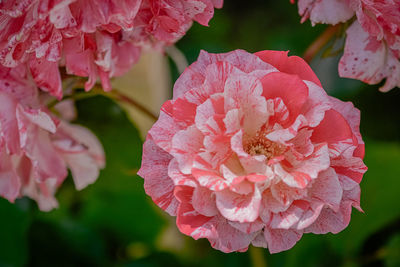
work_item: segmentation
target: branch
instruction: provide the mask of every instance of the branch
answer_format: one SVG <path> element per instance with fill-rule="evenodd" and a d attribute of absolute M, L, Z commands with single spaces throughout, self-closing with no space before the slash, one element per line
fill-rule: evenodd
<path fill-rule="evenodd" d="M 303 56 L 304 60 L 309 63 L 312 61 L 312 60 L 316 55 L 331 39 L 339 30 L 341 25 L 337 24 L 338 25 L 330 26 L 316 39 L 314 41 L 306 50 Z"/>
<path fill-rule="evenodd" d="M 101 85 L 97 84 L 88 92 L 83 92 L 73 93 L 69 95 L 65 95 L 61 101 L 56 99 L 48 103 L 47 105 L 49 109 L 52 109 L 55 105 L 63 100 L 69 99 L 78 100 L 88 98 L 99 95 L 102 95 L 110 98 L 114 100 L 124 102 L 134 107 L 142 112 L 155 121 L 158 119 L 158 116 L 141 104 L 132 98 L 122 93 L 116 89 L 114 89 L 109 92 L 104 91 Z M 74 88 L 72 89 L 84 88 L 84 81 L 79 79 L 72 83 Z"/>
<path fill-rule="evenodd" d="M 175 46 L 170 46 L 165 48 L 165 51 L 167 54 L 174 62 L 180 74 L 185 70 L 188 65 L 187 59 L 186 58 L 184 54 Z"/>
<path fill-rule="evenodd" d="M 252 265 L 250 266 L 257 267 L 267 267 L 267 263 L 266 259 L 264 255 L 265 251 L 265 249 L 258 247 L 250 246 L 249 249 L 250 256 L 252 263 Z"/>
<path fill-rule="evenodd" d="M 157 121 L 158 117 L 158 116 L 141 104 L 135 100 L 115 89 L 113 89 L 113 90 L 107 93 L 105 93 L 103 94 L 110 97 L 113 99 L 129 104 L 142 112 L 155 121 Z"/>

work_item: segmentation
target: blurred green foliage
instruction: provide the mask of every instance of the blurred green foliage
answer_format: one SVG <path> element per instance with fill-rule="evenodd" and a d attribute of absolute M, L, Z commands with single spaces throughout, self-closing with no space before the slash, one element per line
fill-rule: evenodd
<path fill-rule="evenodd" d="M 39 212 L 34 201 L 25 198 L 18 200 L 15 205 L 0 198 L 0 266 L 132 266 L 136 267 L 171 266 L 250 266 L 265 262 L 271 266 L 400 266 L 400 179 L 400 88 L 385 94 L 378 92 L 378 86 L 369 86 L 356 81 L 339 78 L 337 72 L 338 57 L 328 59 L 316 58 L 312 63 L 313 68 L 330 94 L 345 100 L 353 101 L 363 114 L 361 128 L 366 144 L 366 155 L 365 162 L 369 169 L 362 182 L 361 205 L 366 213 L 354 210 L 349 227 L 337 235 L 305 235 L 297 245 L 289 251 L 272 255 L 261 249 L 243 253 L 224 254 L 211 248 L 206 240 L 195 241 L 176 232 L 173 220 L 154 205 L 144 192 L 142 179 L 135 175 L 140 165 L 142 143 L 137 130 L 125 113 L 117 104 L 104 97 L 98 97 L 82 100 L 77 103 L 79 118 L 77 122 L 91 129 L 99 138 L 104 146 L 107 157 L 107 166 L 102 172 L 97 182 L 81 192 L 76 192 L 70 176 L 57 194 L 60 204 L 60 208 L 48 213 Z M 223 9 L 217 11 L 208 28 L 195 24 L 189 32 L 177 45 L 192 63 L 197 57 L 201 48 L 211 52 L 225 52 L 239 48 L 253 52 L 266 49 L 289 50 L 292 55 L 302 55 L 306 48 L 324 29 L 323 25 L 311 27 L 309 23 L 300 24 L 296 5 L 290 5 L 289 1 L 257 0 L 250 1 L 227 0 Z M 171 63 L 173 80 L 179 76 Z"/>

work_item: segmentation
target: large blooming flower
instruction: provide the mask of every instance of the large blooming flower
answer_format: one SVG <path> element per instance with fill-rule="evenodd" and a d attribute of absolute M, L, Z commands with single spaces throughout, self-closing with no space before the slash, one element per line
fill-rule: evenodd
<path fill-rule="evenodd" d="M 245 251 L 249 245 L 268 247 L 271 253 L 289 249 L 300 239 L 303 233 L 338 233 L 348 225 L 352 207 L 360 208 L 359 203 L 360 189 L 359 184 L 366 169 L 363 163 L 364 145 L 359 130 L 360 113 L 353 105 L 328 96 L 310 67 L 299 57 L 288 57 L 287 52 L 265 51 L 252 54 L 239 50 L 224 54 L 210 54 L 203 51 L 196 62 L 187 68 L 177 81 L 174 88 L 174 98 L 163 105 L 159 119 L 149 132 L 144 145 L 142 165 L 139 173 L 144 179 L 144 187 L 155 203 L 171 215 L 176 216 L 176 223 L 181 232 L 194 238 L 207 238 L 213 247 L 224 252 Z"/>
<path fill-rule="evenodd" d="M 379 89 L 382 91 L 388 91 L 396 86 L 400 88 L 400 2 L 393 0 L 384 0 L 380 1 L 362 0 L 298 0 L 299 13 L 304 21 L 309 18 L 313 25 L 317 23 L 335 24 L 348 21 L 355 15 L 357 19 L 348 27 L 344 54 L 339 63 L 339 73 L 341 77 L 351 78 L 360 80 L 369 84 L 375 84 L 379 83 L 386 78 L 386 83 Z"/>
<path fill-rule="evenodd" d="M 0 35 L 0 64 L 11 68 L 23 63 L 28 65 L 36 83 L 42 90 L 47 91 L 58 98 L 62 97 L 61 79 L 58 69 L 59 65 L 66 66 L 67 73 L 90 78 L 84 87 L 89 91 L 99 77 L 105 90 L 110 90 L 109 78 L 123 74 L 138 60 L 141 47 L 161 47 L 172 44 L 182 37 L 190 27 L 194 20 L 206 26 L 213 15 L 214 7 L 222 7 L 222 0 L 67 0 L 49 1 L 45 0 L 12 0 L 0 2 L 0 21 L 4 28 Z"/>
<path fill-rule="evenodd" d="M 23 65 L 15 68 L 9 69 L 2 67 L 0 69 L 0 195 L 12 202 L 17 198 L 26 195 L 37 201 L 40 209 L 47 211 L 57 206 L 57 202 L 54 196 L 57 189 L 67 177 L 67 166 L 71 171 L 75 185 L 78 190 L 82 189 L 96 180 L 99 174 L 99 169 L 104 167 L 104 154 L 102 146 L 94 135 L 84 127 L 70 124 L 66 121 L 60 120 L 52 116 L 41 102 L 37 87 L 28 79 Z"/>

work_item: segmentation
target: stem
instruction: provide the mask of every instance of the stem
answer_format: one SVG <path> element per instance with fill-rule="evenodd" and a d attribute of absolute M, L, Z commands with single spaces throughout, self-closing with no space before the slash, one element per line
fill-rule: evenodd
<path fill-rule="evenodd" d="M 54 107 L 57 104 L 64 100 L 71 99 L 75 100 L 79 100 L 88 98 L 99 95 L 99 93 L 95 92 L 78 92 L 80 93 L 76 93 L 69 95 L 67 95 L 62 98 L 62 100 L 55 99 L 48 104 L 47 105 L 48 108 L 50 109 Z"/>
<path fill-rule="evenodd" d="M 71 99 L 75 100 L 79 100 L 92 97 L 94 96 L 101 95 L 108 97 L 117 101 L 125 102 L 125 103 L 129 104 L 142 112 L 155 121 L 158 119 L 158 116 L 141 104 L 135 100 L 128 96 L 115 89 L 114 89 L 109 92 L 105 92 L 100 85 L 96 84 L 89 92 L 85 92 L 73 93 L 74 94 L 64 96 L 62 100 Z M 55 99 L 47 105 L 49 109 L 52 109 L 56 104 L 60 102 L 59 100 Z M 83 88 L 84 84 L 78 80 L 75 84 L 75 88 Z"/>
<path fill-rule="evenodd" d="M 252 261 L 252 266 L 255 267 L 267 267 L 267 262 L 265 257 L 264 254 L 265 249 L 258 247 L 251 246 L 249 249 L 250 255 L 250 257 Z"/>
<path fill-rule="evenodd" d="M 310 63 L 312 60 L 316 55 L 331 39 L 338 31 L 340 28 L 340 24 L 336 24 L 338 25 L 330 26 L 316 39 L 314 41 L 306 50 L 303 57 L 306 62 Z"/>
<path fill-rule="evenodd" d="M 187 59 L 186 58 L 184 54 L 175 46 L 168 46 L 170 47 L 166 47 L 165 51 L 169 57 L 173 60 L 179 72 L 179 73 L 183 73 L 183 72 L 186 68 L 188 65 Z"/>
<path fill-rule="evenodd" d="M 114 99 L 119 101 L 124 102 L 133 106 L 151 118 L 155 121 L 158 119 L 158 116 L 141 104 L 132 98 L 114 89 L 110 92 L 106 93 L 104 93 L 104 95 L 109 96 Z"/>

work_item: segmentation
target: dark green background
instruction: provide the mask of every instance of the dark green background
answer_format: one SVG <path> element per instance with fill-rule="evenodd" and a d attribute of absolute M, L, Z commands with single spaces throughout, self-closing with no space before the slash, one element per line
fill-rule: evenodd
<path fill-rule="evenodd" d="M 343 100 L 351 100 L 362 112 L 361 130 L 366 144 L 366 155 L 365 162 L 369 169 L 362 182 L 361 204 L 364 214 L 354 210 L 349 227 L 339 234 L 316 235 L 306 234 L 291 251 L 272 255 L 266 250 L 260 249 L 252 252 L 224 254 L 211 248 L 206 240 L 195 241 L 180 234 L 172 234 L 169 240 L 170 244 L 165 245 L 166 229 L 174 232 L 174 221 L 154 205 L 144 192 L 142 179 L 134 174 L 140 166 L 142 142 L 136 129 L 128 119 L 123 110 L 110 100 L 99 96 L 77 102 L 79 114 L 78 122 L 88 127 L 97 134 L 104 146 L 107 158 L 107 166 L 95 184 L 80 192 L 75 191 L 70 176 L 57 194 L 61 208 L 48 213 L 39 212 L 34 202 L 26 198 L 18 200 L 14 205 L 0 198 L 0 266 L 207 266 L 255 266 L 263 261 L 253 260 L 259 256 L 270 266 L 400 266 L 400 88 L 385 94 L 378 92 L 378 86 L 369 86 L 356 81 L 339 78 L 337 72 L 338 57 L 325 58 L 317 57 L 311 64 L 328 93 Z M 239 48 L 252 52 L 266 49 L 289 50 L 291 55 L 302 55 L 307 47 L 327 26 L 321 25 L 312 28 L 309 22 L 300 25 L 296 6 L 290 4 L 288 0 L 255 0 L 251 1 L 227 0 L 222 10 L 217 10 L 209 28 L 195 24 L 177 46 L 192 63 L 197 58 L 200 48 L 212 52 L 225 52 Z M 173 81 L 178 75 L 175 66 L 171 63 Z"/>

